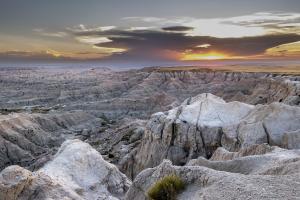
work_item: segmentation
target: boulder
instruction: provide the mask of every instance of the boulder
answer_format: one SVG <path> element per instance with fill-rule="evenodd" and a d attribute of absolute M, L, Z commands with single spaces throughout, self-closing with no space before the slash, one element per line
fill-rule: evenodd
<path fill-rule="evenodd" d="M 64 142 L 52 161 L 47 164 L 39 171 L 58 181 L 61 185 L 65 185 L 69 187 L 74 191 L 79 193 L 86 199 L 104 199 L 109 196 L 121 198 L 128 189 L 131 183 L 127 177 L 119 171 L 117 167 L 105 161 L 99 153 L 88 144 L 78 140 L 68 140 Z"/>
<path fill-rule="evenodd" d="M 290 106 L 285 104 L 279 103 L 272 103 L 269 105 L 258 105 L 244 118 L 242 122 L 238 124 L 236 131 L 237 131 L 237 137 L 241 147 L 246 147 L 255 144 L 265 143 L 269 143 L 270 145 L 283 146 L 283 139 L 284 133 L 294 131 L 300 129 L 300 108 L 295 106 Z"/>
<path fill-rule="evenodd" d="M 64 142 L 52 161 L 48 163 L 42 168 L 35 172 L 31 172 L 19 166 L 11 166 L 4 169 L 0 175 L 0 199 L 10 200 L 14 200 L 18 199 L 22 200 L 29 199 L 65 199 L 80 200 L 87 199 L 112 200 L 123 199 L 123 198 L 131 183 L 129 179 L 117 169 L 117 167 L 105 161 L 99 153 L 90 146 L 90 145 L 79 140 L 68 140 Z"/>
<path fill-rule="evenodd" d="M 70 188 L 60 184 L 59 182 L 46 175 L 42 173 L 37 172 L 33 173 L 21 167 L 13 165 L 4 169 L 0 174 L 0 199 L 7 200 L 17 200 L 40 199 L 53 199 L 80 200 L 84 199 L 74 191 L 70 189 Z"/>

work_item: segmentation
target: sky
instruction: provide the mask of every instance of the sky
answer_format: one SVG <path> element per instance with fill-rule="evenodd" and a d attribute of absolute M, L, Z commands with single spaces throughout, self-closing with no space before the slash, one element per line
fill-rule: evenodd
<path fill-rule="evenodd" d="M 124 63 L 128 62 L 156 64 L 171 62 L 176 63 L 193 61 L 212 60 L 286 59 L 300 59 L 300 0 L 179 0 L 73 0 L 0 0 L 0 61 L 34 60 L 41 61 L 56 61 L 63 60 L 78 61 L 87 60 L 108 63 Z"/>

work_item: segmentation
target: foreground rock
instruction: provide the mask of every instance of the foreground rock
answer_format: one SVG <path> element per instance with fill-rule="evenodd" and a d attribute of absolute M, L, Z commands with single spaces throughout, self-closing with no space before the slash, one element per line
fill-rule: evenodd
<path fill-rule="evenodd" d="M 217 150 L 212 160 L 200 159 L 192 161 L 188 166 L 173 166 L 170 161 L 165 160 L 159 166 L 142 171 L 136 178 L 127 194 L 126 199 L 131 200 L 140 200 L 147 199 L 147 192 L 151 185 L 163 177 L 171 174 L 175 174 L 181 178 L 186 184 L 186 188 L 178 197 L 178 199 L 190 199 L 194 200 L 199 199 L 210 199 L 214 200 L 219 199 L 292 199 L 298 199 L 300 195 L 300 150 L 287 150 L 271 147 L 267 145 L 255 145 L 234 153 L 225 151 L 221 149 Z"/>
<path fill-rule="evenodd" d="M 288 150 L 266 144 L 261 144 L 259 145 L 254 145 L 244 148 L 237 152 L 230 152 L 221 147 L 218 148 L 210 159 L 208 160 L 202 157 L 195 159 L 191 160 L 186 164 L 189 166 L 204 166 L 215 170 L 243 174 L 276 175 L 285 175 L 300 174 L 300 150 Z"/>
<path fill-rule="evenodd" d="M 36 172 L 31 172 L 18 166 L 10 166 L 3 170 L 0 175 L 0 199 L 12 200 L 15 199 L 100 199 L 122 199 L 131 184 L 131 182 L 113 165 L 103 160 L 100 154 L 89 145 L 78 140 L 69 140 L 64 142 L 60 149 L 52 161 L 51 161 L 43 168 Z"/>
<path fill-rule="evenodd" d="M 298 148 L 300 124 L 300 108 L 280 103 L 273 103 L 269 105 L 260 105 L 254 106 L 239 102 L 231 102 L 227 103 L 222 99 L 211 94 L 201 94 L 197 96 L 186 100 L 179 106 L 164 113 L 160 112 L 152 115 L 147 124 L 145 133 L 140 145 L 132 151 L 128 156 L 124 158 L 121 169 L 125 171 L 129 177 L 134 177 L 140 171 L 148 167 L 153 167 L 159 165 L 163 159 L 169 159 L 176 165 L 185 165 L 190 160 L 202 156 L 209 159 L 216 149 L 221 146 L 230 151 L 238 151 L 239 149 L 248 147 L 254 144 L 260 144 L 265 143 L 278 146 L 292 148 Z"/>
<path fill-rule="evenodd" d="M 0 177 L 0 199 L 11 200 L 17 200 L 40 199 L 64 199 L 71 200 L 69 199 L 79 200 L 83 199 L 76 193 L 69 188 L 62 185 L 57 181 L 46 175 L 42 173 L 33 173 L 21 167 L 13 165 L 6 168 L 1 172 Z"/>

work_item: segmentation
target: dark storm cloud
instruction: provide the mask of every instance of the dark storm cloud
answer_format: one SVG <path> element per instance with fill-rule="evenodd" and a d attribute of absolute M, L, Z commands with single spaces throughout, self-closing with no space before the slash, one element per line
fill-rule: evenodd
<path fill-rule="evenodd" d="M 166 55 L 161 52 L 168 51 L 181 53 L 187 50 L 197 53 L 204 53 L 214 51 L 222 52 L 232 56 L 250 56 L 263 54 L 268 49 L 280 45 L 293 42 L 300 41 L 300 35 L 294 34 L 279 34 L 250 37 L 232 38 L 219 38 L 207 36 L 190 36 L 182 32 L 170 32 L 154 30 L 138 30 L 134 31 L 113 29 L 114 30 L 102 31 L 95 31 L 76 33 L 76 35 L 92 37 L 107 37 L 111 42 L 96 44 L 94 46 L 110 48 L 124 48 L 128 50 L 122 54 L 114 55 L 110 58 L 120 58 L 124 59 L 128 58 L 158 59 L 162 59 Z M 204 44 L 211 44 L 206 48 L 200 48 Z"/>
<path fill-rule="evenodd" d="M 189 31 L 194 29 L 193 27 L 181 26 L 169 26 L 171 27 L 166 27 L 162 28 L 162 30 L 167 31 L 171 31 L 180 32 Z"/>

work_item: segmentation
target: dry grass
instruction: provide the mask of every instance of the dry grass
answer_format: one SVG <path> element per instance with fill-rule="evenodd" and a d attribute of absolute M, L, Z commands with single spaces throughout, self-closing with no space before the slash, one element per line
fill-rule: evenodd
<path fill-rule="evenodd" d="M 185 185 L 181 178 L 175 175 L 170 175 L 168 176 L 167 176 L 158 181 L 159 182 L 154 183 L 148 191 L 148 197 L 153 200 L 175 200 L 178 193 L 184 189 L 185 187 Z"/>

